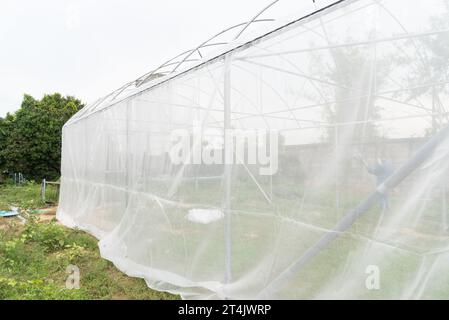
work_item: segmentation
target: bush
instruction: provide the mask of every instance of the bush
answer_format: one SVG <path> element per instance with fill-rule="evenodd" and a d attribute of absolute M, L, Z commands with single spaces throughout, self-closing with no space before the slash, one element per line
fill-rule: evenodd
<path fill-rule="evenodd" d="M 24 231 L 22 235 L 22 242 L 33 242 L 37 243 L 44 248 L 45 252 L 52 253 L 66 248 L 72 244 L 67 241 L 65 229 L 63 227 L 58 225 L 54 222 L 46 223 L 45 224 L 39 223 L 34 219 L 30 219 L 26 226 Z"/>

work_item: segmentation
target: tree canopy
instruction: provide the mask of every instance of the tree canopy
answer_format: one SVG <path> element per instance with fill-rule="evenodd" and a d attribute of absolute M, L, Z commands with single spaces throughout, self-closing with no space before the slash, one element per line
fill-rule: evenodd
<path fill-rule="evenodd" d="M 70 118 L 84 106 L 79 99 L 69 96 L 65 97 L 58 93 L 50 95 L 46 95 L 40 100 L 35 99 L 30 95 L 25 94 L 20 109 L 13 114 L 7 114 L 5 118 L 0 118 L 0 170 L 11 173 L 18 172 L 24 174 L 26 178 L 38 181 L 44 178 L 49 179 L 55 179 L 60 176 L 60 168 L 62 133 L 62 127 Z"/>

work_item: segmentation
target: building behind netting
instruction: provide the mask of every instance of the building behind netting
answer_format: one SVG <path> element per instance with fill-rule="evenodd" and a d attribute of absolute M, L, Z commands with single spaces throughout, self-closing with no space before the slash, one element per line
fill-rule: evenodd
<path fill-rule="evenodd" d="M 129 276 L 143 277 L 151 288 L 181 294 L 183 298 L 280 299 L 424 299 L 449 297 L 449 226 L 448 222 L 449 144 L 449 0 L 348 0 L 344 1 L 307 1 L 307 6 L 290 3 L 290 12 L 300 11 L 290 19 L 268 19 L 271 10 L 282 3 L 276 1 L 249 21 L 230 28 L 88 106 L 73 117 L 63 128 L 62 175 L 58 219 L 66 225 L 86 230 L 100 239 L 101 254 Z"/>

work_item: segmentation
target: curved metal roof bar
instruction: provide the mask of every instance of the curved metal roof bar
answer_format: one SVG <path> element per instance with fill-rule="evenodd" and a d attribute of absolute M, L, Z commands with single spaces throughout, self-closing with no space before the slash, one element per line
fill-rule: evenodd
<path fill-rule="evenodd" d="M 235 40 L 237 40 L 251 24 L 256 21 L 257 18 L 278 2 L 281 0 L 275 0 L 254 16 L 253 19 L 248 22 L 244 27 L 237 35 L 234 39 Z"/>
<path fill-rule="evenodd" d="M 167 64 L 163 66 L 163 68 L 179 64 L 180 61 L 174 61 L 176 62 L 172 62 Z M 189 59 L 185 60 L 185 62 L 196 62 L 201 60 L 199 59 Z"/>
<path fill-rule="evenodd" d="M 196 52 L 201 59 L 203 56 L 200 51 L 200 49 L 213 46 L 225 45 L 229 42 L 209 43 L 209 42 L 226 33 L 242 26 L 244 26 L 235 39 L 239 38 L 243 33 L 251 24 L 261 22 L 272 22 L 276 19 L 257 19 L 257 18 L 280 0 L 275 0 L 267 6 L 249 21 L 240 23 L 227 28 L 216 34 L 193 49 L 187 50 L 164 62 L 163 64 L 133 81 L 129 82 L 96 101 L 93 105 L 87 108 L 83 114 L 89 111 L 92 112 L 95 110 L 112 96 L 114 97 L 109 101 L 113 101 L 118 97 L 128 88 L 133 85 L 137 88 L 148 81 L 151 77 L 160 72 L 161 69 L 169 66 L 176 65 L 171 71 L 162 72 L 168 74 L 176 72 L 180 66 L 187 62 L 196 62 L 200 59 L 188 59 Z M 184 56 L 184 58 L 180 61 L 172 62 L 175 60 Z"/>
<path fill-rule="evenodd" d="M 113 101 L 122 93 L 128 88 L 131 86 L 136 84 L 136 80 L 133 81 L 126 84 L 112 93 L 114 94 L 114 97 L 110 100 Z M 118 94 L 115 94 L 116 93 Z"/>
<path fill-rule="evenodd" d="M 105 100 L 119 91 L 124 87 L 130 86 L 131 84 L 135 84 L 136 88 L 147 82 L 150 77 L 157 71 L 165 65 L 171 62 L 177 58 L 187 55 L 171 72 L 163 72 L 169 75 L 175 72 L 193 53 L 202 48 L 210 45 L 209 42 L 221 35 L 227 32 L 244 25 L 248 25 L 248 21 L 228 28 L 220 32 L 203 43 L 199 46 L 194 49 L 186 51 L 169 60 L 162 65 L 158 68 L 123 86 L 113 92 L 102 98 L 96 101 L 93 106 L 88 106 L 86 111 L 91 111 L 91 112 L 83 112 L 83 114 L 79 116 L 75 116 L 76 119 L 82 116 L 86 113 L 90 114 L 92 111 L 97 109 L 99 105 L 103 104 Z M 277 28 L 267 33 L 265 36 L 283 28 L 291 24 L 321 12 L 327 9 L 335 6 L 343 2 L 352 0 L 337 0 L 331 4 L 304 16 L 299 19 L 289 23 L 282 27 Z M 251 22 L 251 23 L 264 22 L 268 22 L 277 21 L 274 19 L 258 19 Z M 279 1 L 277 0 L 273 3 L 272 3 L 262 11 L 262 13 Z M 252 41 L 256 40 L 261 37 L 258 37 Z M 257 15 L 260 16 L 261 12 Z"/>
<path fill-rule="evenodd" d="M 136 80 L 136 87 L 138 87 L 142 84 L 158 70 L 162 68 L 167 64 L 178 58 L 179 58 L 188 53 L 192 51 L 193 50 L 187 50 L 170 59 L 166 61 L 161 65 L 155 69 L 143 75 Z"/>
<path fill-rule="evenodd" d="M 169 71 L 161 72 L 160 69 L 174 65 L 177 65 L 180 61 L 170 62 L 171 61 L 182 55 L 187 53 L 191 51 L 189 50 L 166 62 L 164 64 L 150 72 L 141 77 L 136 80 L 130 82 L 117 89 L 103 98 L 100 104 L 106 100 L 106 99 L 112 95 L 114 95 L 114 97 L 110 100 L 113 101 L 130 86 L 134 85 L 137 87 L 139 86 L 139 82 L 142 77 L 148 77 L 148 78 L 157 73 L 164 73 L 169 74 L 173 72 L 174 71 Z M 185 61 L 186 62 L 196 62 L 200 60 L 201 59 L 190 59 Z"/>
<path fill-rule="evenodd" d="M 127 83 L 115 90 L 103 97 L 94 102 L 92 105 L 88 106 L 82 110 L 86 109 L 86 111 L 82 113 L 80 113 L 80 116 L 84 115 L 88 111 L 92 112 L 94 111 L 109 98 L 112 96 L 115 96 L 109 101 L 114 101 L 122 92 L 132 85 L 135 84 L 136 80 Z"/>
<path fill-rule="evenodd" d="M 227 42 L 213 43 L 208 43 L 218 37 L 228 32 L 244 25 L 248 24 L 248 22 L 243 22 L 223 30 L 207 40 L 200 45 L 190 50 L 185 51 L 171 59 L 166 61 L 162 65 L 139 78 L 136 87 L 138 87 L 147 82 L 149 78 L 153 75 L 159 70 L 164 67 L 169 63 L 178 58 L 184 55 L 187 55 L 183 60 L 179 62 L 175 68 L 169 73 L 175 72 L 181 65 L 187 61 L 187 60 L 193 53 L 198 52 L 201 58 L 202 56 L 199 51 L 200 49 L 212 46 L 224 45 L 228 44 Z M 262 22 L 271 22 L 275 19 L 259 19 L 253 21 L 253 23 Z"/>
<path fill-rule="evenodd" d="M 172 71 L 175 72 L 184 62 L 184 60 L 188 59 L 193 52 L 197 50 L 202 48 L 202 47 L 214 39 L 225 33 L 242 26 L 246 25 L 249 22 L 243 22 L 245 23 L 241 23 L 228 28 L 220 32 L 207 40 L 194 49 L 182 62 Z M 256 20 L 252 21 L 252 23 L 263 22 L 271 22 L 276 20 L 274 19 L 258 19 L 260 20 Z"/>
<path fill-rule="evenodd" d="M 114 95 L 114 96 L 111 100 L 110 98 L 111 103 L 113 101 L 122 94 L 125 90 L 133 85 L 138 88 L 139 84 L 140 78 L 139 79 L 129 82 L 110 93 L 105 96 L 104 97 L 99 99 L 89 108 L 87 109 L 92 110 L 92 111 L 96 109 L 96 107 L 104 102 L 110 97 Z M 143 76 L 146 76 L 151 77 L 151 75 L 153 75 L 157 73 L 162 74 L 169 74 L 173 71 L 160 71 L 160 69 L 174 65 L 178 64 L 180 62 L 178 61 L 170 63 L 167 63 L 154 70 L 149 74 L 148 73 Z M 187 62 L 196 62 L 200 60 L 198 59 L 191 59 L 186 61 Z"/>
<path fill-rule="evenodd" d="M 155 69 L 143 75 L 136 80 L 136 87 L 138 87 L 145 82 L 149 78 L 156 73 L 161 73 L 160 70 L 161 69 L 167 66 L 180 63 L 179 62 L 179 61 L 175 63 L 172 63 L 172 61 L 195 50 L 196 49 L 192 49 L 183 52 L 172 58 L 166 61 L 161 65 Z M 204 45 L 202 48 L 214 46 L 224 45 L 228 44 L 225 42 L 216 42 L 218 43 L 213 43 Z M 197 51 L 201 58 L 202 58 L 202 56 L 198 49 Z M 163 72 L 166 73 L 170 73 L 174 71 L 169 71 L 171 72 Z"/>
<path fill-rule="evenodd" d="M 143 77 L 150 77 L 155 74 L 158 73 L 162 73 L 169 74 L 173 71 L 167 71 L 161 72 L 160 70 L 163 68 L 178 64 L 179 62 L 180 61 L 170 62 L 181 56 L 187 53 L 191 52 L 191 50 L 184 52 L 177 56 L 167 61 L 156 69 L 155 69 L 135 80 L 128 83 L 114 91 L 110 94 L 105 97 L 105 99 L 111 95 L 114 95 L 117 91 L 118 93 L 110 100 L 112 101 L 116 99 L 122 92 L 126 90 L 129 86 L 134 85 L 137 87 L 140 85 L 140 82 Z M 190 59 L 185 61 L 186 62 L 196 62 L 200 60 L 198 59 Z M 224 43 L 215 43 L 217 44 L 211 44 L 207 46 L 220 45 Z"/>

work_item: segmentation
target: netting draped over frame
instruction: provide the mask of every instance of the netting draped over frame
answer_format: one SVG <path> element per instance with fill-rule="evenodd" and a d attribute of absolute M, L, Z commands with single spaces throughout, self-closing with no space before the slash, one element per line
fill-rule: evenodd
<path fill-rule="evenodd" d="M 67 225 L 87 230 L 99 238 L 102 256 L 110 260 L 128 275 L 145 278 L 151 288 L 181 294 L 183 298 L 283 298 L 290 299 L 343 298 L 378 299 L 401 298 L 449 298 L 449 135 L 448 131 L 449 93 L 449 0 L 360 0 L 345 2 L 292 24 L 210 62 L 98 111 L 69 122 L 63 129 L 62 183 L 58 219 Z M 226 144 L 237 140 L 244 135 L 243 143 Z"/>

